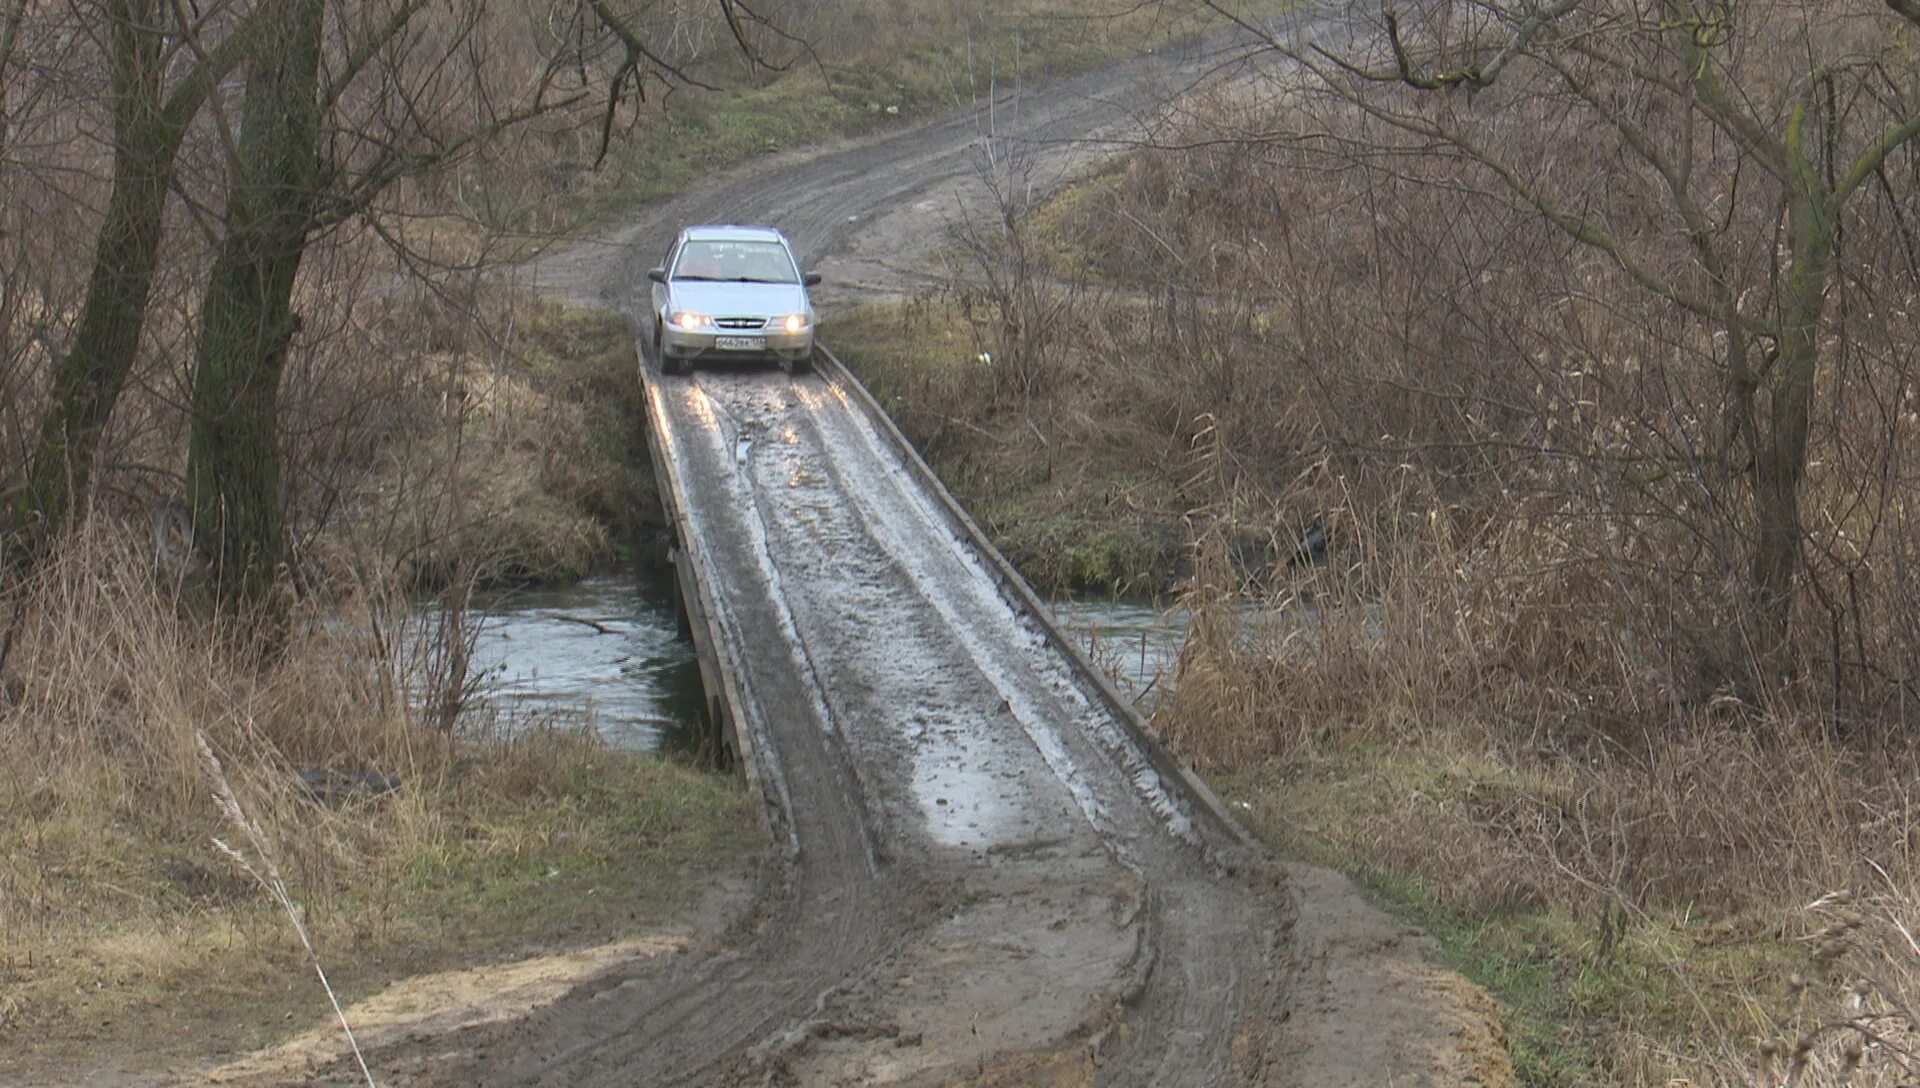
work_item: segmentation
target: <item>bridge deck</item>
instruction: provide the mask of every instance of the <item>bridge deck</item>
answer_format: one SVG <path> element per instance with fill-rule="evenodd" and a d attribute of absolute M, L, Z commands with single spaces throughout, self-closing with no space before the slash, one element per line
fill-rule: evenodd
<path fill-rule="evenodd" d="M 1129 706 L 1078 653 L 852 377 L 829 357 L 820 376 L 701 371 L 686 379 L 645 372 L 649 434 L 678 545 L 676 561 L 717 713 L 790 861 L 791 891 L 776 922 L 808 933 L 776 973 L 792 985 L 754 988 L 755 1016 L 778 1023 L 829 994 L 849 1008 L 946 1011 L 896 1028 L 921 1040 L 910 1059 L 931 1068 L 1056 1045 L 1125 1005 L 1131 1029 L 1112 1042 L 1113 1083 L 1228 1083 L 1249 1055 L 1233 1046 L 1239 1018 L 1273 1011 L 1277 920 L 1273 897 L 1228 874 L 1254 856 L 1215 799 L 1151 739 Z"/>

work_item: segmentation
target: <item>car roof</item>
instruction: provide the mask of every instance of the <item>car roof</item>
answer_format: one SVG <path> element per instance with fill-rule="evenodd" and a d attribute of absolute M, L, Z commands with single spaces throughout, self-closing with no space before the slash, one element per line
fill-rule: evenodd
<path fill-rule="evenodd" d="M 725 225 L 688 226 L 683 232 L 683 237 L 689 240 L 738 241 L 784 241 L 784 237 L 778 230 L 768 227 Z"/>

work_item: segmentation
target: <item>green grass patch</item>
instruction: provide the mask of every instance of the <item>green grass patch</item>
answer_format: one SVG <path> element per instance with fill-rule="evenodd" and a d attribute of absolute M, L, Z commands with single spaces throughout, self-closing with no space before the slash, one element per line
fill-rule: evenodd
<path fill-rule="evenodd" d="M 1051 274 L 1063 280 L 1111 285 L 1124 288 L 1147 289 L 1164 282 L 1151 264 L 1128 261 L 1114 249 L 1113 238 L 1122 228 L 1115 211 L 1126 191 L 1127 159 L 1122 159 L 1091 174 L 1065 184 L 1034 209 L 1027 222 L 1036 250 Z M 1129 229 L 1128 234 L 1138 237 L 1137 230 Z"/>
<path fill-rule="evenodd" d="M 1763 918 L 1715 916 L 1683 909 L 1656 909 L 1636 918 L 1565 892 L 1545 894 L 1515 876 L 1521 865 L 1503 855 L 1505 833 L 1458 814 L 1475 809 L 1475 799 L 1527 787 L 1525 772 L 1435 749 L 1355 747 L 1278 760 L 1214 778 L 1214 784 L 1277 853 L 1342 871 L 1357 880 L 1376 902 L 1437 938 L 1441 962 L 1488 989 L 1501 1003 L 1516 1071 L 1525 1085 L 1589 1087 L 1668 1083 L 1691 1066 L 1738 1049 L 1760 1028 L 1754 995 L 1784 995 L 1788 977 L 1809 967 L 1805 951 Z"/>
<path fill-rule="evenodd" d="M 659 531 L 659 503 L 640 420 L 637 360 L 631 332 L 623 316 L 535 298 L 486 295 L 442 332 L 424 320 L 416 357 L 407 362 L 420 375 L 387 400 L 392 421 L 366 459 L 372 482 L 355 490 L 357 504 L 333 529 L 358 536 L 341 550 L 370 542 L 410 588 L 432 591 L 469 579 L 478 587 L 570 582 L 608 567 Z M 367 541 L 368 526 L 381 534 Z"/>
<path fill-rule="evenodd" d="M 545 300 L 519 299 L 514 304 L 520 358 L 535 392 L 582 414 L 578 436 L 584 456 L 549 458 L 542 467 L 552 489 L 606 527 L 617 549 L 626 550 L 643 531 L 658 527 L 659 498 L 641 423 L 643 413 L 634 337 L 626 319 L 616 312 L 573 307 Z"/>

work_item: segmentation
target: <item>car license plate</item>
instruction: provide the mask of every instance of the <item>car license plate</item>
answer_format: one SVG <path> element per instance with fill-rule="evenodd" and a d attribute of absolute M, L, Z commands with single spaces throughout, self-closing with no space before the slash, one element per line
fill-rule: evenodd
<path fill-rule="evenodd" d="M 766 342 L 764 337 L 721 336 L 716 338 L 716 347 L 721 350 L 759 351 L 765 349 Z"/>

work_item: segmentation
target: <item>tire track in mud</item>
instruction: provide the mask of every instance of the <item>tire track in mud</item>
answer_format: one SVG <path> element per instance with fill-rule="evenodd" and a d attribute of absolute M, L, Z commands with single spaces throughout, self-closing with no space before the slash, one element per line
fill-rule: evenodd
<path fill-rule="evenodd" d="M 1284 894 L 1229 875 L 1220 861 L 1238 845 L 1206 841 L 1180 795 L 1143 777 L 1083 679 L 1002 595 L 938 505 L 916 490 L 899 457 L 828 381 L 772 373 L 702 374 L 655 386 L 678 467 L 700 490 L 686 497 L 695 535 L 687 556 L 724 585 L 726 652 L 747 687 L 740 728 L 754 731 L 770 802 L 783 808 L 792 839 L 763 899 L 766 912 L 734 945 L 622 970 L 520 1021 L 444 1041 L 443 1056 L 398 1071 L 431 1084 L 946 1083 L 1036 1055 L 1067 1052 L 1091 1082 L 1152 1085 L 1255 1083 L 1270 1053 L 1285 966 L 1275 943 L 1287 913 Z"/>
<path fill-rule="evenodd" d="M 917 490 L 899 457 L 829 382 L 770 374 L 704 374 L 659 387 L 683 476 L 701 487 L 687 498 L 710 574 L 727 584 L 730 609 L 757 585 L 785 612 L 773 624 L 726 624 L 755 689 L 774 671 L 820 685 L 807 699 L 779 704 L 777 722 L 755 690 L 758 742 L 797 817 L 827 794 L 854 795 L 874 851 L 818 850 L 796 818 L 798 913 L 812 914 L 803 880 L 811 868 L 846 874 L 857 860 L 879 857 L 888 892 L 927 911 L 866 909 L 863 924 L 903 935 L 866 964 L 838 963 L 847 981 L 819 990 L 810 1018 L 752 1047 L 749 1064 L 730 1075 L 772 1071 L 796 1083 L 945 1081 L 1012 1056 L 1080 1046 L 1103 1084 L 1254 1083 L 1269 1053 L 1283 966 L 1276 956 L 1286 900 L 1226 874 L 1218 860 L 1238 844 L 1205 841 L 1179 795 L 1152 777 L 1076 672 L 1005 599 L 939 506 Z M 798 742 L 839 752 L 839 776 L 801 775 L 786 753 Z M 776 925 L 760 943 L 792 947 Z"/>
<path fill-rule="evenodd" d="M 832 444 L 818 426 L 823 412 L 845 411 L 817 379 L 789 383 L 776 374 L 699 375 L 699 389 L 757 434 L 741 467 L 764 530 L 765 559 L 778 573 L 806 653 L 823 679 L 832 728 L 845 739 L 861 778 L 892 878 L 942 906 L 898 952 L 835 1002 L 834 1024 L 855 1039 L 792 1055 L 791 1072 L 803 1084 L 849 1075 L 895 1078 L 910 1072 L 976 1067 L 1001 1052 L 1041 1050 L 1097 1013 L 1101 992 L 1136 969 L 1139 946 L 1126 925 L 1139 911 L 1139 880 L 1114 862 L 1106 836 L 1085 817 L 1082 793 L 1056 774 L 1017 721 L 1010 681 L 973 658 L 916 577 L 922 558 L 900 546 L 842 473 L 848 449 Z M 917 1040 L 914 1047 L 875 1051 L 856 1040 L 879 1035 Z M 951 533 L 916 542 L 934 555 L 954 553 Z"/>
<path fill-rule="evenodd" d="M 740 728 L 753 730 L 772 802 L 784 807 L 792 837 L 765 915 L 737 947 L 614 975 L 513 1025 L 449 1042 L 466 1060 L 422 1063 L 421 1083 L 613 1085 L 639 1083 L 943 1083 L 1017 1057 L 1079 1047 L 1103 1083 L 1209 1084 L 1251 1081 L 1229 1072 L 1267 1049 L 1244 1046 L 1246 1020 L 1270 1028 L 1279 969 L 1272 936 L 1285 902 L 1228 879 L 1206 854 L 1177 796 L 1141 797 L 1136 773 L 1094 742 L 1101 715 L 1076 676 L 998 590 L 864 419 L 822 378 L 704 373 L 657 387 L 675 439 L 668 446 L 699 494 L 687 496 L 696 533 L 688 552 L 725 585 L 727 653 L 748 687 Z"/>

